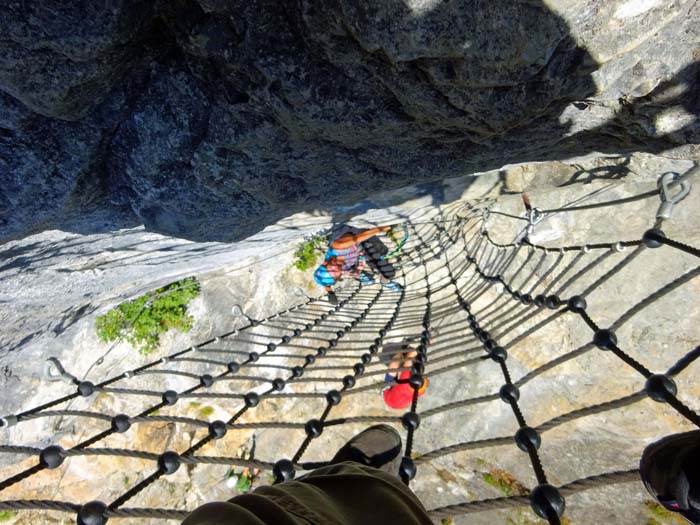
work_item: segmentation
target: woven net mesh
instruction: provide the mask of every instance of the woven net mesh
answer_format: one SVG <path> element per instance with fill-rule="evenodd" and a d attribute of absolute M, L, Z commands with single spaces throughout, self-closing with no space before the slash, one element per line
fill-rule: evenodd
<path fill-rule="evenodd" d="M 524 481 L 502 487 L 502 496 L 435 498 L 427 510 L 436 521 L 469 513 L 529 506 L 549 523 L 566 522 L 566 511 L 556 501 L 586 490 L 639 481 L 638 471 L 628 462 L 608 471 L 556 470 L 556 463 L 564 462 L 569 426 L 579 421 L 641 406 L 660 406 L 681 425 L 700 426 L 700 419 L 682 390 L 684 374 L 700 352 L 672 334 L 661 358 L 617 335 L 631 318 L 653 314 L 655 304 L 676 293 L 699 275 L 698 250 L 662 233 L 663 221 L 648 216 L 647 230 L 632 232 L 630 237 L 589 244 L 540 245 L 532 241 L 533 216 L 499 213 L 489 199 L 412 212 L 395 222 L 397 231 L 407 231 L 408 241 L 391 257 L 401 289 L 391 289 L 382 284 L 345 280 L 334 307 L 323 297 L 312 297 L 259 320 L 244 316 L 240 327 L 132 370 L 124 370 L 99 382 L 45 383 L 39 387 L 57 391 L 55 400 L 3 419 L 1 452 L 7 465 L 0 472 L 0 511 L 39 511 L 38 517 L 71 514 L 73 520 L 143 519 L 142 523 L 182 519 L 200 503 L 232 497 L 234 484 L 225 481 L 255 474 L 255 485 L 290 479 L 327 463 L 343 442 L 367 426 L 382 423 L 395 426 L 403 435 L 403 462 L 398 475 L 422 497 L 430 492 L 435 473 L 450 464 L 450 481 L 468 485 L 470 477 L 459 472 L 460 457 L 482 458 L 485 450 L 503 451 L 495 472 L 528 471 Z M 636 265 L 656 256 L 684 261 L 668 274 L 652 280 L 642 298 L 620 298 L 618 310 L 601 319 L 593 309 L 596 291 L 615 288 L 615 279 L 644 279 Z M 591 388 L 605 387 L 586 383 L 585 369 L 580 369 L 566 403 L 556 402 L 562 379 L 558 371 L 590 355 L 607 370 L 606 379 L 628 390 L 601 403 L 587 403 Z M 390 410 L 381 398 L 390 361 L 409 372 L 415 397 L 405 410 Z M 47 417 L 60 430 L 49 447 L 15 442 L 15 429 L 27 424 L 50 429 Z M 582 342 L 565 337 L 543 346 L 553 324 L 586 326 L 588 335 Z M 605 212 L 630 202 L 659 198 L 655 190 L 635 196 L 585 205 Z M 520 234 L 510 241 L 492 233 L 494 221 L 514 221 Z M 82 499 L 68 502 L 54 487 L 62 482 L 79 488 Z M 533 504 L 533 492 L 545 485 L 557 486 L 553 499 Z M 394 343 L 411 347 L 411 361 L 389 350 Z M 581 210 L 575 207 L 540 211 L 541 215 Z M 174 487 L 169 502 L 161 497 L 167 486 Z M 424 378 L 428 384 L 425 396 L 417 395 Z M 550 411 L 535 409 L 547 404 L 554 406 Z M 599 454 L 592 446 L 582 454 Z"/>

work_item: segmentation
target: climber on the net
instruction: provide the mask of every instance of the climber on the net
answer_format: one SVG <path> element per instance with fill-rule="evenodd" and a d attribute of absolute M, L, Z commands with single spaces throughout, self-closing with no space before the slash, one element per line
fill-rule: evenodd
<path fill-rule="evenodd" d="M 368 267 L 379 274 L 381 283 L 391 290 L 401 290 L 401 285 L 391 280 L 395 276 L 396 270 L 389 262 L 381 257 L 388 252 L 388 248 L 375 236 L 379 233 L 389 231 L 392 226 L 380 226 L 375 228 L 353 232 L 346 232 L 331 241 L 323 262 L 314 273 L 314 280 L 325 289 L 328 294 L 329 301 L 333 304 L 337 304 L 337 298 L 331 287 L 341 279 L 342 275 L 346 275 L 356 278 L 365 284 L 371 284 L 375 281 L 373 275 L 367 271 Z"/>
<path fill-rule="evenodd" d="M 384 345 L 380 358 L 382 362 L 387 362 L 387 370 L 385 376 L 385 386 L 382 391 L 383 398 L 386 405 L 393 409 L 404 409 L 410 406 L 414 395 L 414 390 L 409 381 L 412 374 L 412 368 L 418 355 L 417 350 L 410 344 L 415 338 L 405 338 L 401 343 L 392 343 Z M 418 391 L 418 398 L 425 394 L 428 382 L 425 377 Z"/>

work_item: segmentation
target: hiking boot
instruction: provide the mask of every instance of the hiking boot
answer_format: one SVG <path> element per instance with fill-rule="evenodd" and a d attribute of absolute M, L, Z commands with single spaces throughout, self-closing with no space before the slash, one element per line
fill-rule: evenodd
<path fill-rule="evenodd" d="M 700 525 L 700 429 L 689 432 L 668 436 L 650 445 L 644 450 L 640 464 L 640 474 L 647 489 L 666 509 L 678 513 L 695 525 Z"/>
<path fill-rule="evenodd" d="M 398 283 L 394 281 L 387 281 L 389 282 L 384 282 L 383 285 L 390 290 L 395 291 L 400 291 L 402 290 L 402 286 Z"/>
<path fill-rule="evenodd" d="M 330 463 L 335 464 L 347 461 L 352 461 L 379 469 L 397 476 L 401 460 L 402 440 L 397 430 L 390 426 L 382 424 L 369 427 L 348 441 L 336 454 Z"/>
<path fill-rule="evenodd" d="M 374 277 L 370 275 L 365 272 L 363 272 L 358 275 L 357 279 L 365 285 L 370 285 L 374 283 L 375 282 Z"/>

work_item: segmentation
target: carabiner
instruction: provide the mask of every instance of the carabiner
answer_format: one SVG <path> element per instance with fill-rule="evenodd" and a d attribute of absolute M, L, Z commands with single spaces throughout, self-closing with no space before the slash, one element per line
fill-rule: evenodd
<path fill-rule="evenodd" d="M 52 382 L 61 381 L 68 384 L 78 384 L 79 382 L 76 378 L 67 372 L 57 358 L 51 357 L 46 359 L 44 366 L 44 378 L 47 380 Z"/>
<path fill-rule="evenodd" d="M 691 187 L 690 180 L 680 180 L 680 188 L 673 196 L 671 193 L 672 186 L 676 185 L 681 174 L 674 172 L 665 172 L 660 178 L 658 182 L 660 197 L 662 202 L 657 212 L 656 219 L 666 220 L 671 217 L 674 206 L 683 200 L 689 194 Z"/>

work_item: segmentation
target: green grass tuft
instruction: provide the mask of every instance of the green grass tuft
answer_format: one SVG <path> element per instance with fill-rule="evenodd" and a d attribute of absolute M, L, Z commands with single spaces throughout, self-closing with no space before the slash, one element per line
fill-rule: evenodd
<path fill-rule="evenodd" d="M 651 516 L 647 521 L 647 525 L 662 525 L 669 524 L 678 525 L 687 523 L 685 519 L 681 517 L 681 515 L 675 512 L 670 511 L 658 503 L 651 500 L 645 500 L 644 504 Z"/>
<path fill-rule="evenodd" d="M 205 418 L 211 416 L 214 412 L 214 408 L 210 406 L 203 406 L 199 411 L 199 416 L 203 418 Z"/>
<path fill-rule="evenodd" d="M 3 522 L 8 521 L 17 515 L 17 511 L 7 510 L 0 510 L 0 522 Z"/>
<path fill-rule="evenodd" d="M 97 317 L 96 322 L 97 335 L 102 341 L 109 343 L 123 337 L 143 355 L 149 355 L 158 347 L 160 335 L 171 329 L 175 329 L 181 332 L 189 332 L 193 326 L 194 318 L 186 313 L 186 307 L 189 302 L 200 293 L 201 287 L 195 278 L 188 278 L 168 285 L 146 294 L 132 301 L 125 302 L 103 315 Z"/>
<path fill-rule="evenodd" d="M 326 242 L 327 242 L 324 236 L 314 236 L 300 244 L 294 254 L 294 267 L 301 271 L 305 271 L 315 266 L 319 256 L 323 254 Z"/>

